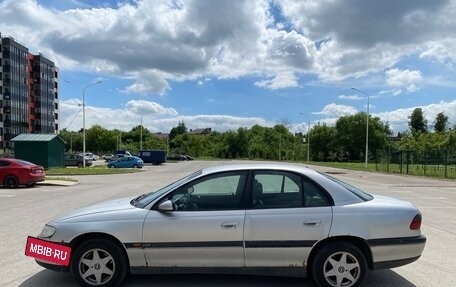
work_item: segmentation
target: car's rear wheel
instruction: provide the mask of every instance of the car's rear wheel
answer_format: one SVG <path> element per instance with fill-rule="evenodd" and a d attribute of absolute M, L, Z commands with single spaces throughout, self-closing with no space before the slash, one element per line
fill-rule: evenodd
<path fill-rule="evenodd" d="M 359 286 L 365 276 L 367 269 L 367 263 L 364 255 L 359 248 L 352 244 L 347 242 L 334 242 L 322 247 L 315 256 L 312 266 L 312 275 L 318 286 L 345 287 L 352 287 Z"/>
<path fill-rule="evenodd" d="M 3 184 L 5 187 L 10 188 L 15 188 L 17 187 L 19 183 L 17 178 L 15 176 L 11 175 L 10 175 L 6 177 L 5 178 Z"/>
<path fill-rule="evenodd" d="M 83 167 L 83 163 L 82 162 L 78 162 L 77 165 L 78 168 L 82 168 Z"/>
<path fill-rule="evenodd" d="M 93 239 L 84 243 L 76 249 L 71 262 L 71 272 L 74 277 L 81 286 L 117 286 L 122 282 L 126 275 L 127 271 L 127 264 L 126 259 L 119 247 L 111 241 L 103 239 Z"/>
<path fill-rule="evenodd" d="M 109 163 L 108 168 L 115 168 L 115 165 L 110 164 Z"/>

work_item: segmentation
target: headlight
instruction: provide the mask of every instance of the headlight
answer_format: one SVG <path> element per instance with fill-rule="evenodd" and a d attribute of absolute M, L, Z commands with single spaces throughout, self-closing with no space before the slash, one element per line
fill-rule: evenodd
<path fill-rule="evenodd" d="M 41 238 L 49 238 L 54 235 L 55 231 L 56 233 L 56 228 L 52 226 L 46 225 L 45 225 L 41 232 L 39 236 Z"/>

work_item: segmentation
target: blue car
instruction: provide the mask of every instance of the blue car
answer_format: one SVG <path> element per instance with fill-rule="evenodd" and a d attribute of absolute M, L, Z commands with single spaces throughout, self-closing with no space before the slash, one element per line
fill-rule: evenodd
<path fill-rule="evenodd" d="M 145 165 L 144 164 L 143 160 L 138 157 L 134 156 L 125 156 L 127 157 L 122 157 L 116 160 L 109 162 L 107 165 L 108 168 L 141 168 Z"/>

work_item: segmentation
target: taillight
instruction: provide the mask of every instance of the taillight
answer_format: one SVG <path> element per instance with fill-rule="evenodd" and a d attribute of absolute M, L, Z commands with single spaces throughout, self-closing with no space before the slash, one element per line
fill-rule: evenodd
<path fill-rule="evenodd" d="M 421 213 L 418 213 L 414 218 L 411 223 L 410 225 L 410 229 L 412 230 L 416 230 L 420 229 L 422 221 L 422 217 Z"/>

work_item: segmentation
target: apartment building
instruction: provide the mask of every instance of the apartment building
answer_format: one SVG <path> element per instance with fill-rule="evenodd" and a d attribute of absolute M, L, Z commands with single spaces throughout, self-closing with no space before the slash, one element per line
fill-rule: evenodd
<path fill-rule="evenodd" d="M 11 139 L 20 134 L 27 133 L 53 134 L 59 131 L 58 121 L 59 99 L 58 88 L 58 69 L 53 62 L 48 59 L 41 54 L 35 55 L 30 53 L 28 48 L 14 40 L 12 37 L 3 37 L 0 33 L 0 153 L 12 148 Z"/>

